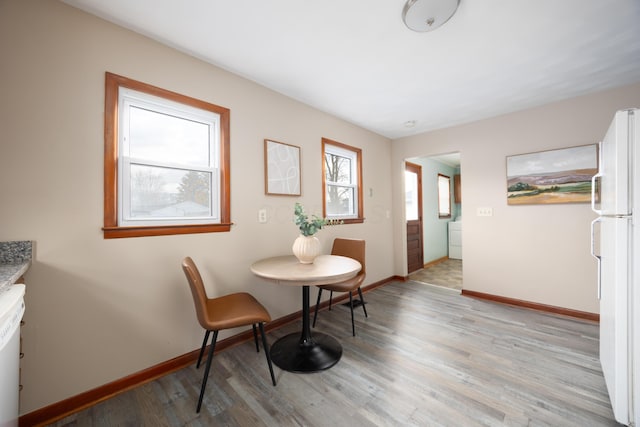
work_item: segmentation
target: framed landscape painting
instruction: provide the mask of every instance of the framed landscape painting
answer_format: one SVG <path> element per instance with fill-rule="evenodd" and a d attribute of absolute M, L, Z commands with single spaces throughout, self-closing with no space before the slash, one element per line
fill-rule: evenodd
<path fill-rule="evenodd" d="M 532 204 L 582 203 L 588 203 L 591 199 L 591 179 L 598 171 L 598 148 L 596 144 L 511 156 L 507 156 L 507 200 L 509 205 Z"/>

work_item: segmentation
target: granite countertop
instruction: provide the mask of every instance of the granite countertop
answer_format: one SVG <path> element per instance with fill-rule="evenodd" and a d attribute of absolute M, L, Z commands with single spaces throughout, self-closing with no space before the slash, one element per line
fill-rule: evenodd
<path fill-rule="evenodd" d="M 28 270 L 31 265 L 32 255 L 32 241 L 11 241 L 9 242 L 0 242 L 0 288 L 13 284 Z"/>

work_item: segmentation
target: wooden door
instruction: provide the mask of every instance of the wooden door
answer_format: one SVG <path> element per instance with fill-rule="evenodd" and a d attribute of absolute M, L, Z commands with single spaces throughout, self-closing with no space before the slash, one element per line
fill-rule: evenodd
<path fill-rule="evenodd" d="M 421 166 L 407 162 L 405 170 L 405 205 L 407 236 L 407 259 L 408 273 L 411 273 L 424 267 L 423 247 L 422 201 Z"/>

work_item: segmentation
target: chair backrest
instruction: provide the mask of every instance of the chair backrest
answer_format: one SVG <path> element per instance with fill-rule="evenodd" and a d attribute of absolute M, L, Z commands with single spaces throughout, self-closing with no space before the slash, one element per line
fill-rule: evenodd
<path fill-rule="evenodd" d="M 331 254 L 344 256 L 352 258 L 358 261 L 363 266 L 359 274 L 366 274 L 365 259 L 365 240 L 359 239 L 335 238 L 333 244 Z"/>
<path fill-rule="evenodd" d="M 194 262 L 190 257 L 185 257 L 182 263 L 182 267 L 189 283 L 195 306 L 197 317 L 199 322 L 203 328 L 208 329 L 207 324 L 207 312 L 206 303 L 208 298 L 206 292 L 202 278 Z"/>

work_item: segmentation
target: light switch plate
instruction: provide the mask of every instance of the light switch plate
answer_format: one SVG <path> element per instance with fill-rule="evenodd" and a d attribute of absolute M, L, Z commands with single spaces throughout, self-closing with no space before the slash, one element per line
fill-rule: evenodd
<path fill-rule="evenodd" d="M 478 207 L 477 210 L 477 216 L 491 217 L 493 215 L 492 208 L 490 207 Z"/>
<path fill-rule="evenodd" d="M 265 209 L 260 209 L 258 212 L 258 222 L 261 223 L 266 223 L 267 221 L 267 210 Z"/>

